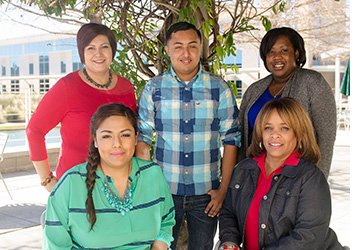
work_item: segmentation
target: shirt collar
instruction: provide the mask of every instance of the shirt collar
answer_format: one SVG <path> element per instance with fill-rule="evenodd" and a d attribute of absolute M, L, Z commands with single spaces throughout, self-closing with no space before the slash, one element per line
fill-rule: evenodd
<path fill-rule="evenodd" d="M 132 167 L 131 172 L 129 177 L 129 181 L 132 183 L 136 182 L 136 181 L 138 178 L 139 167 L 138 162 L 136 158 L 132 157 Z M 98 167 L 96 170 L 97 177 L 98 176 L 103 182 L 104 178 L 107 178 L 108 182 L 113 182 L 113 179 L 109 176 L 105 175 Z"/>
<path fill-rule="evenodd" d="M 274 174 L 279 174 L 283 168 L 284 166 L 288 165 L 293 166 L 297 166 L 300 160 L 300 156 L 301 156 L 299 152 L 293 152 L 284 162 L 279 168 L 274 171 Z M 255 157 L 253 157 L 253 160 L 255 160 L 261 171 L 265 171 L 265 163 L 266 151 L 263 151 L 261 154 Z"/>
<path fill-rule="evenodd" d="M 201 63 L 199 61 L 199 69 L 196 75 L 191 79 L 187 85 L 189 86 L 191 84 L 197 80 L 198 78 L 203 72 Z M 185 81 L 181 80 L 177 75 L 172 66 L 171 67 L 170 72 L 173 77 L 180 83 L 184 85 L 185 85 Z"/>

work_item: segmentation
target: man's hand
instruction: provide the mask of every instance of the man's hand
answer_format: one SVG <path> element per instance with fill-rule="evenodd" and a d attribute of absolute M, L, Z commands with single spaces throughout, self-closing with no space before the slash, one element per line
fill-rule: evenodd
<path fill-rule="evenodd" d="M 221 208 L 226 195 L 226 190 L 219 189 L 217 190 L 210 190 L 207 194 L 211 196 L 211 200 L 205 210 L 205 213 L 207 213 L 209 217 L 214 217 L 218 215 L 219 211 Z"/>

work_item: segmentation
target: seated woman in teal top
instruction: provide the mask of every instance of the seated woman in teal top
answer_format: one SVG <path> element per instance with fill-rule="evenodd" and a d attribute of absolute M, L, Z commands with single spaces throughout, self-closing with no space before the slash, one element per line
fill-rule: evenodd
<path fill-rule="evenodd" d="M 172 234 L 172 228 L 175 224 L 174 215 L 174 207 L 171 194 L 160 167 L 154 163 L 133 157 L 137 140 L 137 127 L 136 117 L 133 111 L 124 105 L 113 103 L 101 106 L 93 116 L 90 125 L 92 139 L 87 162 L 76 166 L 67 171 L 53 189 L 48 200 L 44 232 L 43 249 L 86 249 L 163 250 L 167 249 L 173 239 Z"/>

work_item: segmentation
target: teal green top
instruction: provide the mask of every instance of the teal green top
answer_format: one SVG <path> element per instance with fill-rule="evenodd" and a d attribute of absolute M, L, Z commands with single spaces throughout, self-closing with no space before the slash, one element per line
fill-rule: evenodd
<path fill-rule="evenodd" d="M 86 163 L 78 165 L 67 171 L 55 186 L 49 197 L 47 205 L 43 243 L 43 249 L 57 250 L 62 249 L 101 249 L 146 250 L 151 249 L 151 244 L 156 240 L 161 240 L 169 246 L 172 240 L 172 228 L 175 224 L 174 215 L 174 205 L 168 185 L 164 178 L 161 168 L 155 163 L 132 157 L 132 169 L 129 178 L 133 192 L 133 208 L 123 216 L 110 205 L 102 189 L 105 176 L 98 168 L 96 172 L 97 176 L 93 193 L 93 197 L 97 219 L 92 230 L 90 232 L 90 224 L 87 219 L 85 202 L 87 198 L 86 177 Z M 107 177 L 112 190 L 116 190 L 110 177 Z"/>

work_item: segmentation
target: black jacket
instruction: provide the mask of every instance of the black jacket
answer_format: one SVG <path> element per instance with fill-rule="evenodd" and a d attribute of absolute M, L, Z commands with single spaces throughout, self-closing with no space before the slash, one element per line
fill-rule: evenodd
<path fill-rule="evenodd" d="M 331 213 L 331 197 L 329 187 L 324 175 L 314 164 L 301 159 L 297 166 L 286 165 L 279 175 L 274 175 L 272 181 L 270 190 L 262 200 L 260 205 L 259 222 L 259 243 L 260 249 L 293 249 L 297 250 L 304 249 L 308 250 L 313 249 L 342 249 L 333 230 L 329 228 Z M 220 214 L 220 242 L 232 242 L 241 245 L 244 241 L 244 233 L 246 217 L 255 192 L 260 171 L 255 160 L 248 158 L 237 164 L 233 172 L 231 181 Z"/>

